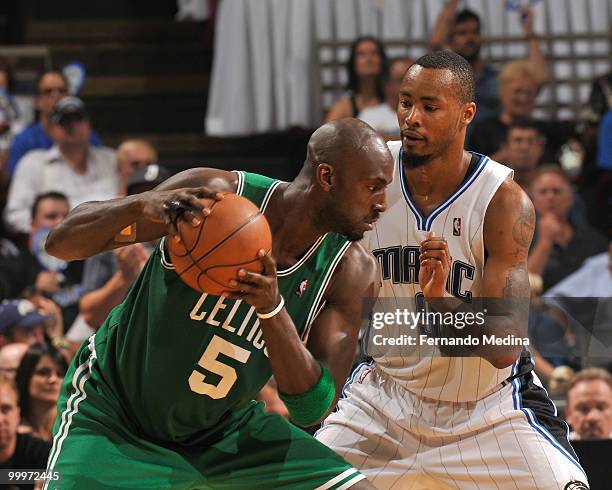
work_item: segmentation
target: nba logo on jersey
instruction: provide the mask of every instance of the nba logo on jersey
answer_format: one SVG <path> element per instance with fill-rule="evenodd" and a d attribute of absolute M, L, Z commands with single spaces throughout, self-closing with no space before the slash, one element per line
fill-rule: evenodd
<path fill-rule="evenodd" d="M 302 297 L 310 283 L 308 279 L 304 279 L 299 285 L 295 293 L 297 296 Z"/>
<path fill-rule="evenodd" d="M 454 218 L 453 221 L 453 235 L 456 236 L 461 236 L 461 218 Z"/>

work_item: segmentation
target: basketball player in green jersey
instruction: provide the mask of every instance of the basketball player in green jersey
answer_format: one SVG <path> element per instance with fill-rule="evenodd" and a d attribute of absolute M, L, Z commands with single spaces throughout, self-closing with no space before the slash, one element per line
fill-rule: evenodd
<path fill-rule="evenodd" d="M 329 449 L 277 415 L 263 413 L 262 404 L 252 401 L 273 373 L 292 420 L 303 427 L 316 424 L 334 408 L 354 357 L 359 327 L 364 315 L 363 298 L 376 296 L 379 287 L 376 262 L 357 242 L 386 207 L 386 187 L 392 178 L 393 163 L 384 141 L 365 123 L 347 117 L 320 127 L 309 140 L 306 162 L 294 182 L 286 183 L 255 174 L 198 168 L 179 173 L 151 192 L 110 201 L 85 203 L 75 208 L 47 239 L 47 251 L 66 260 L 82 259 L 130 243 L 162 239 L 122 304 L 115 308 L 94 336 L 84 343 L 67 373 L 61 394 L 48 470 L 56 471 L 61 480 L 48 482 L 44 488 L 71 489 L 318 489 L 372 488 L 362 475 Z M 264 212 L 273 233 L 272 255 L 259 254 L 265 270 L 262 274 L 239 272 L 236 281 L 239 293 L 220 297 L 195 292 L 180 280 L 167 256 L 166 240 L 176 240 L 176 218 L 196 225 L 212 211 L 203 208 L 199 197 L 222 199 L 222 192 L 234 192 L 249 198 Z"/>

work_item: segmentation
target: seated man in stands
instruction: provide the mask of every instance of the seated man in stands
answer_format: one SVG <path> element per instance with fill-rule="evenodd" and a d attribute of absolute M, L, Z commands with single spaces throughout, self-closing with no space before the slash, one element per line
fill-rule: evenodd
<path fill-rule="evenodd" d="M 567 396 L 566 414 L 567 422 L 571 427 L 570 440 L 585 439 L 597 439 L 612 438 L 612 376 L 608 371 L 598 368 L 590 368 L 579 372 L 572 378 Z"/>
<path fill-rule="evenodd" d="M 35 306 L 29 300 L 10 300 L 0 303 L 0 347 L 13 342 L 21 342 L 31 345 L 44 342 L 45 323 L 46 317 L 36 310 Z"/>
<path fill-rule="evenodd" d="M 6 222 L 14 231 L 28 233 L 30 222 L 29 211 L 37 195 L 48 191 L 62 191 L 66 193 L 72 207 L 89 200 L 102 200 L 115 197 L 119 189 L 119 178 L 114 150 L 104 147 L 98 148 L 90 146 L 89 142 L 91 127 L 83 102 L 75 97 L 65 97 L 56 104 L 49 119 L 49 132 L 55 145 L 49 150 L 33 150 L 22 159 L 14 175 L 9 191 L 7 206 L 4 213 Z"/>
<path fill-rule="evenodd" d="M 508 166 L 514 170 L 514 180 L 528 193 L 535 174 L 536 168 L 543 154 L 545 139 L 538 126 L 532 119 L 518 119 L 510 124 L 507 131 L 505 140 L 502 146 L 502 151 L 505 158 L 499 162 Z"/>
<path fill-rule="evenodd" d="M 30 151 L 36 149 L 48 149 L 52 147 L 53 141 L 50 132 L 50 115 L 57 102 L 68 94 L 68 84 L 63 74 L 56 71 L 49 71 L 42 74 L 37 83 L 37 95 L 35 101 L 35 107 L 38 112 L 39 120 L 16 135 L 10 149 L 8 164 L 9 172 L 13 175 L 21 158 Z M 90 145 L 95 146 L 101 146 L 100 138 L 93 129 L 90 134 Z"/>
<path fill-rule="evenodd" d="M 127 195 L 127 190 L 128 180 L 130 176 L 137 168 L 144 167 L 157 163 L 158 154 L 156 150 L 150 142 L 144 139 L 129 139 L 122 142 L 117 148 L 117 161 L 118 171 L 121 181 L 120 189 L 118 195 L 122 197 Z"/>
<path fill-rule="evenodd" d="M 559 167 L 552 165 L 542 167 L 537 170 L 531 186 L 531 195 L 537 215 L 535 236 L 528 257 L 528 272 L 542 277 L 544 292 L 578 269 L 587 258 L 604 251 L 608 248 L 608 240 L 587 223 L 573 223 L 568 214 L 573 202 L 573 193 L 571 183 L 567 175 Z"/>

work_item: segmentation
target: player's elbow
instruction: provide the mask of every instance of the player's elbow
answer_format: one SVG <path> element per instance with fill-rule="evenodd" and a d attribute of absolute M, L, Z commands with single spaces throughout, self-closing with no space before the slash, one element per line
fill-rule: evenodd
<path fill-rule="evenodd" d="M 45 242 L 45 251 L 50 255 L 65 261 L 83 260 L 89 256 L 82 253 L 79 247 L 80 244 L 78 240 L 70 240 L 69 238 L 70 234 L 68 229 L 65 225 L 61 223 L 51 230 Z"/>
<path fill-rule="evenodd" d="M 45 250 L 48 254 L 61 259 L 66 260 L 62 255 L 62 248 L 60 245 L 60 240 L 58 239 L 58 235 L 57 230 L 51 230 L 51 232 L 49 233 L 45 242 Z"/>
<path fill-rule="evenodd" d="M 491 363 L 495 368 L 499 369 L 503 369 L 508 367 L 514 364 L 520 355 L 521 349 L 520 345 L 515 347 L 511 347 L 509 351 L 500 356 L 488 357 L 487 361 Z"/>

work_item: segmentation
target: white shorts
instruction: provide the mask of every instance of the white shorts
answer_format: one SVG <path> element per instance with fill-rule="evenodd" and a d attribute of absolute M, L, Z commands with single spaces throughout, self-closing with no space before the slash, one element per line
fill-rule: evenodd
<path fill-rule="evenodd" d="M 567 426 L 556 414 L 556 409 L 537 379 L 530 373 L 505 384 L 476 402 L 457 403 L 421 398 L 402 387 L 375 365 L 361 365 L 354 371 L 335 412 L 328 417 L 314 437 L 333 449 L 367 477 L 377 488 L 384 489 L 521 489 L 588 489 L 587 479 L 567 439 Z"/>

